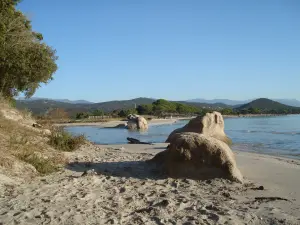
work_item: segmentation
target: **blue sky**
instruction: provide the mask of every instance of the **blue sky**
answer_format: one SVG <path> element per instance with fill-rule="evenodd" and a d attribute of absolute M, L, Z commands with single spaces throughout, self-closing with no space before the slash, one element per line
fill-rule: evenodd
<path fill-rule="evenodd" d="M 259 97 L 280 98 L 300 98 L 300 0 L 266 0 L 238 1 L 162 0 L 105 0 L 74 1 L 68 0 L 24 0 L 18 7 L 32 19 L 33 29 L 43 33 L 45 42 L 57 50 L 59 68 L 54 77 L 54 81 L 36 91 L 35 97 L 82 99 L 99 102 L 109 100 L 143 97 L 163 98 L 173 100 L 182 100 L 198 98 L 207 98 L 250 99 Z"/>

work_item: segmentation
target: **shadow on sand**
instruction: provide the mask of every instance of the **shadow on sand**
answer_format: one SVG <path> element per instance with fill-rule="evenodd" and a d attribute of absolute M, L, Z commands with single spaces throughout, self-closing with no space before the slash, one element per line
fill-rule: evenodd
<path fill-rule="evenodd" d="M 86 162 L 74 162 L 67 165 L 66 168 L 73 171 L 80 172 L 84 172 L 88 170 L 94 170 L 96 173 L 101 174 L 108 176 L 113 176 L 130 178 L 130 177 L 134 178 L 143 179 L 152 179 L 154 180 L 167 178 L 167 176 L 162 172 L 161 168 L 156 165 L 155 163 L 151 163 L 146 161 L 123 161 L 119 162 L 100 162 L 96 163 Z"/>

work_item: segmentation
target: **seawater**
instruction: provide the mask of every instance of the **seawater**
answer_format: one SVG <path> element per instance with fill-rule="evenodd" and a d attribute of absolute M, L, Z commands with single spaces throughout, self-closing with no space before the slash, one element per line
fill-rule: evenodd
<path fill-rule="evenodd" d="M 289 115 L 285 116 L 263 117 L 253 117 L 225 118 L 225 133 L 232 139 L 234 144 L 232 148 L 237 150 L 246 151 L 251 151 L 260 153 L 300 158 L 300 115 Z M 183 120 L 172 124 L 154 125 L 150 125 L 149 130 L 145 132 L 135 132 L 124 129 L 110 128 L 104 128 L 93 126 L 82 126 L 66 127 L 65 129 L 75 135 L 84 134 L 91 141 L 97 144 L 122 144 L 127 143 L 126 137 L 132 137 L 143 141 L 156 143 L 165 141 L 167 137 L 172 131 L 185 125 L 189 121 Z"/>

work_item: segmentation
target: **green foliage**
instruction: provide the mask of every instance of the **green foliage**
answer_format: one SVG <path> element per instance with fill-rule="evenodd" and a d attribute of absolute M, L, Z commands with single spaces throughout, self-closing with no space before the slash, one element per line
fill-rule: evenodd
<path fill-rule="evenodd" d="M 237 112 L 241 114 L 290 114 L 299 114 L 300 112 L 300 108 L 298 107 L 294 107 L 282 104 L 278 102 L 268 99 L 264 98 L 260 98 L 253 101 L 247 104 L 243 105 L 236 109 L 234 110 Z"/>
<path fill-rule="evenodd" d="M 137 110 L 133 108 L 134 109 L 131 109 L 121 110 L 118 114 L 119 117 L 126 117 L 130 114 L 137 114 Z"/>
<path fill-rule="evenodd" d="M 194 106 L 184 104 L 180 103 L 176 103 L 176 112 L 180 114 L 192 114 L 199 113 L 200 111 L 200 109 Z"/>
<path fill-rule="evenodd" d="M 91 114 L 91 116 L 104 116 L 104 112 L 102 110 L 96 109 L 98 110 L 94 110 Z"/>
<path fill-rule="evenodd" d="M 226 115 L 232 115 L 236 113 L 232 110 L 234 109 L 228 108 L 223 109 L 221 110 L 221 114 Z"/>
<path fill-rule="evenodd" d="M 176 103 L 173 103 L 163 99 L 160 99 L 154 102 L 153 103 L 153 110 L 154 114 L 159 115 L 165 113 L 175 113 L 176 111 Z"/>
<path fill-rule="evenodd" d="M 86 139 L 84 135 L 74 136 L 67 132 L 62 129 L 56 129 L 52 131 L 52 132 L 49 139 L 49 144 L 56 148 L 57 149 L 63 151 L 73 151 L 77 149 L 79 147 L 86 142 Z"/>
<path fill-rule="evenodd" d="M 151 104 L 142 104 L 144 105 L 139 105 L 137 108 L 137 110 L 138 114 L 145 115 L 151 115 L 153 111 L 153 105 Z"/>
<path fill-rule="evenodd" d="M 249 113 L 252 114 L 260 114 L 261 110 L 258 108 L 254 108 L 252 107 L 248 109 Z"/>
<path fill-rule="evenodd" d="M 42 42 L 43 37 L 42 34 L 32 31 L 31 23 L 26 16 L 16 9 L 16 4 L 20 1 L 12 0 L 0 0 L 0 93 L 5 97 L 10 98 L 17 95 L 20 92 L 24 92 L 26 97 L 32 96 L 41 83 L 47 83 L 53 79 L 52 75 L 57 71 L 57 66 L 55 62 L 57 59 L 55 50 Z"/>
<path fill-rule="evenodd" d="M 89 114 L 81 112 L 82 113 L 77 113 L 76 115 L 76 119 L 85 119 L 89 117 Z"/>
<path fill-rule="evenodd" d="M 191 105 L 181 103 L 173 102 L 168 101 L 163 99 L 159 99 L 151 104 L 145 105 L 147 104 L 141 105 L 140 104 L 137 108 L 138 113 L 142 115 L 160 115 L 172 113 L 177 114 L 198 114 L 203 110 L 198 107 Z"/>

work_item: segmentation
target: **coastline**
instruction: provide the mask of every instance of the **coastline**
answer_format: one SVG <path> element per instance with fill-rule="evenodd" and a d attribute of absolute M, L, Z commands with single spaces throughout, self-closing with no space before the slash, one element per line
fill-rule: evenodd
<path fill-rule="evenodd" d="M 98 126 L 104 128 L 111 128 L 121 124 L 124 124 L 128 121 L 114 120 L 116 121 L 98 122 L 87 122 L 69 123 L 58 123 L 54 125 L 57 126 L 64 127 L 77 126 Z M 163 119 L 156 119 L 148 120 L 148 124 L 151 126 L 152 125 L 157 125 L 170 124 L 175 123 L 180 120 L 188 120 L 192 118 L 190 117 L 180 117 L 182 118 Z"/>
<path fill-rule="evenodd" d="M 242 118 L 246 117 L 244 118 L 255 117 L 267 117 L 282 116 L 293 115 L 291 114 L 242 114 L 238 115 L 222 115 L 224 119 L 225 118 Z"/>
<path fill-rule="evenodd" d="M 85 122 L 65 123 L 56 123 L 53 125 L 62 127 L 79 126 L 96 126 L 104 128 L 111 128 L 121 124 L 125 124 L 126 122 L 127 121 L 117 120 L 110 120 L 112 121 L 100 122 Z M 181 120 L 189 120 L 195 118 L 195 116 L 191 117 L 181 117 L 175 118 L 177 117 L 165 119 L 157 119 L 147 120 L 149 125 L 157 125 L 170 124 L 175 123 Z M 281 116 L 285 116 L 287 115 L 275 114 L 246 114 L 244 115 L 222 115 L 224 119 L 229 118 L 237 118 L 260 117 L 264 117 Z"/>

